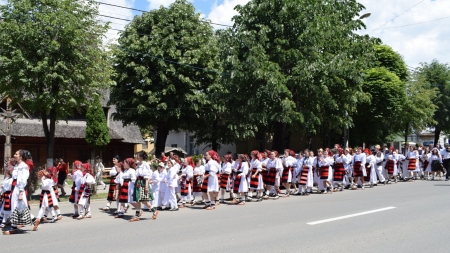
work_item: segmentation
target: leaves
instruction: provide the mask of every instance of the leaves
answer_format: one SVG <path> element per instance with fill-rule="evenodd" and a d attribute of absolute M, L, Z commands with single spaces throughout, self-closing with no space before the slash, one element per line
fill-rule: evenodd
<path fill-rule="evenodd" d="M 94 101 L 88 108 L 86 115 L 86 142 L 95 148 L 95 149 L 103 151 L 105 147 L 109 144 L 110 140 L 109 130 L 104 112 L 99 98 L 97 97 Z"/>

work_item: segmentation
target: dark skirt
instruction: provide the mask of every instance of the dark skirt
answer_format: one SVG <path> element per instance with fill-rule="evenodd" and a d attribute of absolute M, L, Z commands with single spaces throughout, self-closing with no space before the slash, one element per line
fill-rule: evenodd
<path fill-rule="evenodd" d="M 114 193 L 116 189 L 117 185 L 116 186 L 115 180 L 116 176 L 111 176 L 109 188 L 107 197 L 107 201 L 115 201 L 116 199 L 114 197 Z"/>
<path fill-rule="evenodd" d="M 363 170 L 362 172 L 363 167 L 362 166 L 361 161 L 356 161 L 353 166 L 354 174 L 355 177 L 362 177 L 363 175 Z"/>
<path fill-rule="evenodd" d="M 370 182 L 371 168 L 369 166 L 371 165 L 368 163 L 366 163 L 365 165 L 366 173 L 366 177 L 365 175 L 364 180 L 368 182 L 369 180 Z"/>
<path fill-rule="evenodd" d="M 415 158 L 411 158 L 410 160 L 409 158 L 408 166 L 408 170 L 411 171 L 416 170 L 416 165 L 417 159 Z"/>
<path fill-rule="evenodd" d="M 48 205 L 50 208 L 53 207 L 53 199 L 52 199 L 50 191 L 44 190 L 42 190 L 40 196 L 40 202 L 39 207 L 42 207 L 42 203 L 45 195 L 47 195 L 48 203 Z"/>
<path fill-rule="evenodd" d="M 123 184 L 120 188 L 119 197 L 119 202 L 122 203 L 128 203 L 128 189 L 130 181 L 129 179 L 125 180 L 124 180 Z"/>
<path fill-rule="evenodd" d="M 74 182 L 71 189 L 72 189 L 71 194 L 69 198 L 69 202 L 72 203 L 76 204 L 75 203 L 75 193 L 76 195 L 75 186 L 75 182 Z"/>
<path fill-rule="evenodd" d="M 328 179 L 329 175 L 329 166 L 323 166 L 321 167 L 320 168 L 320 179 L 324 180 Z"/>
<path fill-rule="evenodd" d="M 204 177 L 203 182 L 201 188 L 201 192 L 206 193 L 208 192 L 208 178 L 210 177 Z M 207 172 L 205 172 L 205 176 L 208 175 L 209 175 L 209 171 Z"/>
<path fill-rule="evenodd" d="M 333 177 L 334 178 L 333 180 L 338 182 L 342 182 L 344 178 L 345 171 L 344 164 L 342 163 L 336 163 L 335 166 Z"/>
<path fill-rule="evenodd" d="M 395 164 L 393 160 L 388 160 L 386 164 L 387 168 L 388 174 L 394 174 L 394 166 Z"/>
<path fill-rule="evenodd" d="M 3 210 L 6 211 L 11 211 L 11 200 L 10 195 L 11 197 L 11 191 L 7 191 L 3 193 L 2 197 L 2 201 L 1 203 L 3 206 Z M 1 205 L 0 206 L 1 208 Z"/>
<path fill-rule="evenodd" d="M 287 167 L 289 168 L 284 168 L 282 174 L 281 182 L 285 183 L 288 182 L 289 178 L 289 174 L 292 170 L 292 167 Z"/>
<path fill-rule="evenodd" d="M 202 184 L 201 180 L 201 176 L 195 176 L 192 180 L 192 185 L 193 187 L 192 191 L 195 192 L 201 192 Z"/>
<path fill-rule="evenodd" d="M 66 172 L 64 171 L 59 171 L 58 174 L 58 183 L 59 185 L 63 185 L 65 180 L 66 180 L 67 176 Z"/>
<path fill-rule="evenodd" d="M 230 176 L 230 174 L 222 174 L 220 178 L 220 189 L 222 189 L 226 190 L 228 188 L 229 184 L 229 181 L 228 183 Z"/>
<path fill-rule="evenodd" d="M 275 185 L 277 170 L 274 168 L 272 168 L 268 170 L 267 176 L 264 177 L 264 182 L 266 185 L 273 186 Z"/>
<path fill-rule="evenodd" d="M 191 186 L 190 181 L 188 181 L 186 180 L 186 176 L 182 176 L 181 180 L 180 191 L 181 196 L 187 196 L 189 192 L 189 190 Z"/>
<path fill-rule="evenodd" d="M 250 184 L 250 188 L 252 188 L 257 189 L 259 185 L 259 181 L 260 173 L 259 173 L 254 177 L 256 178 L 252 178 L 251 176 Z M 251 172 L 251 175 L 255 174 L 257 172 L 257 168 L 253 168 Z"/>
<path fill-rule="evenodd" d="M 299 184 L 302 185 L 307 185 L 308 175 L 309 171 L 309 167 L 308 166 L 304 166 L 300 174 Z"/>

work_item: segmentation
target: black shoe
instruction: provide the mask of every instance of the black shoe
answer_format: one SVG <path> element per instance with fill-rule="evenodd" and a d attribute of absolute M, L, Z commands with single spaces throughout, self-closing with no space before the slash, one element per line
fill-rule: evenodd
<path fill-rule="evenodd" d="M 348 185 L 343 188 L 345 189 L 350 189 L 350 185 Z"/>
<path fill-rule="evenodd" d="M 179 208 L 172 208 L 174 209 L 170 209 L 170 211 L 179 211 Z"/>

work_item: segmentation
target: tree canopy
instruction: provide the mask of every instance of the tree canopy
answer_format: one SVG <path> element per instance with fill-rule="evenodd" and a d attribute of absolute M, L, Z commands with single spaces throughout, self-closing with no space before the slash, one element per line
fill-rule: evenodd
<path fill-rule="evenodd" d="M 112 68 L 107 55 L 102 48 L 102 38 L 107 29 L 107 25 L 103 24 L 97 19 L 98 11 L 97 2 L 90 0 L 84 1 L 62 0 L 8 0 L 5 5 L 0 5 L 3 20 L 0 24 L 0 93 L 5 94 L 11 98 L 14 104 L 20 102 L 27 112 L 39 114 L 43 124 L 44 131 L 47 141 L 47 164 L 52 166 L 55 125 L 58 120 L 66 118 L 87 105 L 96 97 L 100 95 L 100 91 L 109 85 Z"/>
<path fill-rule="evenodd" d="M 134 123 L 141 127 L 154 126 L 157 132 L 155 147 L 157 156 L 164 150 L 166 139 L 170 130 L 185 129 L 190 130 L 200 116 L 199 111 L 212 105 L 208 97 L 210 86 L 214 84 L 220 71 L 217 46 L 213 33 L 213 27 L 207 22 L 202 21 L 199 13 L 196 13 L 193 5 L 185 0 L 177 0 L 167 8 L 163 7 L 135 17 L 118 39 L 118 44 L 114 49 L 115 69 L 117 73 L 116 84 L 111 90 L 111 103 L 117 104 L 117 113 L 113 116 L 125 124 Z"/>

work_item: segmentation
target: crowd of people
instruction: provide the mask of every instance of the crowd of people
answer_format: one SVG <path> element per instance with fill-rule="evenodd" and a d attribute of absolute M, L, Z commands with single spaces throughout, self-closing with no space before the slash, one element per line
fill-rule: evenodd
<path fill-rule="evenodd" d="M 367 148 L 341 148 L 338 144 L 332 149 L 318 149 L 317 154 L 311 150 L 296 153 L 292 150 L 286 149 L 281 156 L 277 151 L 252 151 L 250 155 L 240 154 L 234 157 L 230 154 L 220 157 L 216 151 L 212 150 L 207 151 L 204 156 L 181 158 L 171 153 L 168 157 L 163 154 L 161 159 L 147 162 L 148 156 L 146 152 L 140 150 L 134 157 L 121 160 L 118 155 L 113 158 L 113 166 L 110 171 L 110 182 L 106 205 L 102 210 L 107 213 L 113 209 L 111 205 L 115 205 L 114 218 L 123 218 L 131 205 L 136 210 L 129 222 L 138 222 L 146 210 L 150 210 L 152 220 L 157 218 L 159 210 L 177 211 L 188 206 L 201 205 L 206 210 L 215 210 L 218 205 L 225 203 L 242 206 L 251 201 L 259 202 L 269 199 L 275 200 L 292 195 L 308 196 L 313 193 L 328 194 L 348 189 L 355 190 L 394 183 L 400 180 L 412 182 L 418 179 L 433 180 L 438 176 L 445 175 L 445 180 L 449 179 L 448 171 L 450 163 L 450 147 L 446 143 L 443 149 L 413 146 L 401 153 L 394 148 L 381 148 L 378 144 L 371 150 Z M 10 229 L 2 233 L 6 235 L 17 233 L 20 227 L 29 224 L 33 226 L 32 230 L 36 231 L 42 222 L 56 222 L 62 218 L 58 205 L 59 199 L 58 188 L 61 188 L 61 194 L 66 195 L 63 185 L 68 173 L 68 167 L 61 158 L 56 166 L 37 172 L 41 187 L 39 210 L 36 218 L 31 214 L 26 195 L 28 179 L 33 170 L 33 165 L 30 152 L 26 150 L 18 150 L 10 162 L 10 168 L 5 171 L 5 178 L 2 185 L 0 213 L 3 227 L 10 225 Z M 72 217 L 78 220 L 92 217 L 90 206 L 90 196 L 101 178 L 101 173 L 96 175 L 88 162 L 74 161 L 70 175 L 73 181 L 72 189 L 69 201 L 73 204 L 74 210 Z M 98 158 L 95 165 L 96 171 L 104 169 Z M 224 198 L 228 191 L 230 197 Z"/>

